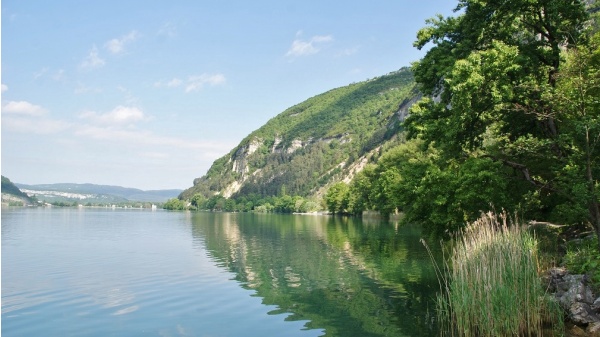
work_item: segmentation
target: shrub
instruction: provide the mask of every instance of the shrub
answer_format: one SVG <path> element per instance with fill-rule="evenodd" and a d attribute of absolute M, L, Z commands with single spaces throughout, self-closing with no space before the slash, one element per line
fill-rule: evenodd
<path fill-rule="evenodd" d="M 447 335 L 468 336 L 542 336 L 543 322 L 554 321 L 556 327 L 562 327 L 561 312 L 557 304 L 545 294 L 538 274 L 537 241 L 524 227 L 507 220 L 506 214 L 499 216 L 488 213 L 466 227 L 460 234 L 441 279 L 442 294 L 437 297 L 438 315 L 442 324 L 442 329 Z"/>
<path fill-rule="evenodd" d="M 595 236 L 591 236 L 580 241 L 571 243 L 567 246 L 567 250 L 564 259 L 564 265 L 569 271 L 575 274 L 587 274 L 591 279 L 592 283 L 596 289 L 600 289 L 600 253 L 597 244 L 598 240 Z"/>
<path fill-rule="evenodd" d="M 163 206 L 164 209 L 171 210 L 186 210 L 187 206 L 185 202 L 180 200 L 176 198 L 172 198 L 167 201 Z"/>

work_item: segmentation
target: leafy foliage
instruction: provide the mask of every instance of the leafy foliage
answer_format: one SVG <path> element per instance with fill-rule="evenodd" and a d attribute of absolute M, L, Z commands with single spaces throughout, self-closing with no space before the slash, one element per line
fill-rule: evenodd
<path fill-rule="evenodd" d="M 569 244 L 567 247 L 567 251 L 564 257 L 564 265 L 574 274 L 587 274 L 596 288 L 600 289 L 600 251 L 596 245 L 596 240 L 593 236 L 583 239 L 579 242 Z"/>
<path fill-rule="evenodd" d="M 359 213 L 366 209 L 378 210 L 384 216 L 398 212 L 404 212 L 403 223 L 421 223 L 431 234 L 446 235 L 460 228 L 464 223 L 476 220 L 482 212 L 490 211 L 496 208 L 513 210 L 525 208 L 528 202 L 516 192 L 523 190 L 517 185 L 508 187 L 516 178 L 511 170 L 487 157 L 472 157 L 460 162 L 454 160 L 450 161 L 443 159 L 439 150 L 431 144 L 427 146 L 421 139 L 411 140 L 392 148 L 382 155 L 377 164 L 366 168 L 353 180 L 346 195 L 347 199 L 337 204 L 347 205 L 347 213 Z M 327 194 L 336 196 L 336 190 L 332 187 Z"/>
<path fill-rule="evenodd" d="M 202 194 L 196 194 L 191 199 L 189 207 L 186 207 L 185 201 L 173 202 L 174 205 L 180 205 L 185 206 L 179 209 L 205 210 L 212 211 L 239 212 L 278 213 L 303 213 L 314 212 L 320 209 L 321 205 L 311 199 L 295 196 L 284 195 L 280 196 L 264 197 L 255 194 L 233 198 L 227 198 L 218 194 L 214 195 L 209 198 L 205 198 Z"/>
<path fill-rule="evenodd" d="M 385 215 L 400 211 L 406 214 L 402 221 L 422 223 L 432 233 L 446 235 L 475 220 L 481 212 L 504 209 L 533 219 L 572 223 L 590 222 L 600 231 L 599 159 L 600 155 L 600 35 L 597 21 L 588 21 L 583 2 L 527 1 L 488 1 L 462 0 L 458 4 L 459 16 L 445 18 L 440 16 L 427 21 L 428 26 L 419 31 L 415 46 L 433 45 L 424 58 L 413 67 L 419 87 L 426 95 L 410 109 L 411 114 L 404 124 L 410 141 L 385 150 L 376 164 L 357 175 L 340 202 L 341 190 L 330 190 L 332 200 L 330 210 L 338 210 L 337 205 L 342 205 L 352 214 L 354 205 L 358 205 L 357 210 L 374 209 Z"/>
<path fill-rule="evenodd" d="M 186 210 L 187 206 L 185 202 L 180 200 L 176 198 L 172 198 L 163 204 L 163 208 L 169 210 Z"/>
<path fill-rule="evenodd" d="M 570 223 L 590 221 L 600 230 L 600 217 L 598 191 L 598 145 L 600 130 L 596 124 L 600 113 L 597 104 L 597 65 L 594 57 L 598 50 L 598 45 L 585 28 L 589 18 L 582 1 L 519 0 L 503 1 L 460 0 L 457 8 L 461 14 L 448 18 L 438 17 L 427 22 L 428 26 L 419 31 L 415 45 L 419 48 L 434 44 L 423 60 L 414 66 L 415 77 L 426 97 L 414 106 L 405 124 L 410 138 L 423 140 L 426 147 L 437 149 L 439 157 L 421 180 L 414 200 L 405 205 L 410 218 L 432 222 L 442 230 L 452 229 L 472 217 L 476 209 L 487 210 L 481 203 L 486 200 L 496 207 L 523 211 L 527 217 Z M 431 220 L 421 219 L 418 199 L 424 195 L 431 201 Z"/>
<path fill-rule="evenodd" d="M 348 211 L 349 192 L 349 188 L 347 184 L 343 182 L 338 182 L 329 188 L 325 197 L 325 201 L 327 205 L 328 210 L 332 213 L 344 213 Z"/>

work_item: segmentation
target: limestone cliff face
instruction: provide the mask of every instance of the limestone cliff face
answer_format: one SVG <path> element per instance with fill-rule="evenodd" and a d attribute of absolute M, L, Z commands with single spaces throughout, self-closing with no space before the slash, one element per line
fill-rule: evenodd
<path fill-rule="evenodd" d="M 229 153 L 216 161 L 205 175 L 194 180 L 194 185 L 180 195 L 180 199 L 190 199 L 196 192 L 208 197 L 218 194 L 228 197 L 251 195 L 269 196 L 278 195 L 284 190 L 291 195 L 299 195 L 304 197 L 321 195 L 328 185 L 338 181 L 348 181 L 384 151 L 386 144 L 397 140 L 396 134 L 401 130 L 400 124 L 408 115 L 410 106 L 421 97 L 415 90 L 412 75 L 407 68 L 384 76 L 328 91 L 289 108 L 246 137 Z"/>
<path fill-rule="evenodd" d="M 250 168 L 248 161 L 250 156 L 252 156 L 263 144 L 263 140 L 258 138 L 251 140 L 246 146 L 240 146 L 228 162 L 231 166 L 231 170 L 234 174 L 234 180 L 225 187 L 222 193 L 223 197 L 229 198 L 240 190 L 244 182 L 249 178 Z"/>
<path fill-rule="evenodd" d="M 243 178 L 248 174 L 249 170 L 248 161 L 248 157 L 252 155 L 263 143 L 261 139 L 253 139 L 248 145 L 238 148 L 234 155 L 229 162 L 232 163 L 232 171 L 236 173 Z"/>
<path fill-rule="evenodd" d="M 224 188 L 222 195 L 227 198 L 232 196 L 239 192 L 249 178 L 259 181 L 271 182 L 280 174 L 276 173 L 269 175 L 264 175 L 262 168 L 255 167 L 251 168 L 250 163 L 252 159 L 260 160 L 260 156 L 265 154 L 260 154 L 254 155 L 259 148 L 269 148 L 265 141 L 259 138 L 255 138 L 246 145 L 238 148 L 228 162 L 231 166 L 231 170 L 234 174 L 235 179 Z M 315 143 L 320 142 L 329 143 L 335 139 L 339 139 L 343 141 L 343 136 L 333 138 L 313 140 L 312 138 L 305 141 L 298 139 L 293 139 L 288 146 L 283 146 L 283 138 L 277 136 L 267 155 L 281 155 L 285 157 L 292 158 L 295 152 Z"/>

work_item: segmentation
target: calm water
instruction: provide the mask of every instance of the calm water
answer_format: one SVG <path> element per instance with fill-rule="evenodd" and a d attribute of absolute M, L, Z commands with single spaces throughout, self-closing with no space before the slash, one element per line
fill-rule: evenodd
<path fill-rule="evenodd" d="M 420 230 L 415 227 L 399 227 L 393 223 L 318 216 L 175 212 L 138 210 L 69 209 L 2 209 L 2 336 L 350 336 L 430 336 L 435 334 L 432 305 L 437 283 L 428 257 L 420 242 Z"/>

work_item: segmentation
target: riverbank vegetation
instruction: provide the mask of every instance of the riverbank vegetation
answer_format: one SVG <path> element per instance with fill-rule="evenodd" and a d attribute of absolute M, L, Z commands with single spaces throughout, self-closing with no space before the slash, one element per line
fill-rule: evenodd
<path fill-rule="evenodd" d="M 366 168 L 345 187 L 340 183 L 330 188 L 325 199 L 331 212 L 360 214 L 364 209 L 374 209 L 385 215 L 402 212 L 405 223 L 420 223 L 431 234 L 448 238 L 458 235 L 459 243 L 452 255 L 441 312 L 459 336 L 539 335 L 544 313 L 521 311 L 521 304 L 540 310 L 548 307 L 543 303 L 528 302 L 541 297 L 537 265 L 532 263 L 535 242 L 522 234 L 502 229 L 474 233 L 467 223 L 478 223 L 481 228 L 498 227 L 476 221 L 482 213 L 503 209 L 524 219 L 559 225 L 563 233 L 569 232 L 569 227 L 585 228 L 586 238 L 576 244 L 567 244 L 563 262 L 576 272 L 587 273 L 594 283 L 599 283 L 600 219 L 600 30 L 598 19 L 600 6 L 597 1 L 492 1 L 460 0 L 456 16 L 431 18 L 417 34 L 416 48 L 431 47 L 422 60 L 414 64 L 413 71 L 423 98 L 413 106 L 403 127 L 407 134 L 407 141 L 384 154 L 377 162 Z M 513 320 L 512 311 L 523 320 Z M 525 280 L 531 280 L 531 285 L 520 284 Z M 498 257 L 487 257 L 488 250 Z M 486 254 L 478 245 L 484 243 Z M 479 277 L 489 277 L 484 283 Z"/>
<path fill-rule="evenodd" d="M 521 1 L 501 2 L 459 0 L 458 16 L 432 18 L 418 34 L 415 47 L 432 46 L 424 58 L 413 66 L 415 78 L 424 97 L 411 108 L 411 114 L 403 125 L 407 133 L 407 141 L 383 154 L 376 163 L 365 168 L 346 188 L 338 184 L 329 189 L 326 199 L 330 210 L 337 213 L 360 213 L 365 209 L 374 209 L 385 215 L 397 212 L 405 213 L 404 221 L 421 223 L 431 233 L 446 236 L 478 218 L 481 212 L 503 209 L 521 214 L 522 218 L 568 225 L 587 225 L 600 234 L 600 98 L 600 36 L 597 19 L 599 5 L 593 1 Z"/>
<path fill-rule="evenodd" d="M 460 231 L 446 266 L 439 274 L 441 291 L 437 298 L 437 307 L 444 335 L 456 336 L 543 336 L 545 325 L 552 324 L 558 332 L 562 330 L 562 310 L 546 291 L 539 277 L 538 245 L 534 236 L 521 224 L 508 218 L 505 212 L 500 216 L 488 212 Z"/>
<path fill-rule="evenodd" d="M 189 202 L 184 201 L 174 198 L 167 201 L 163 206 L 164 209 L 173 210 L 199 210 L 214 211 L 237 212 L 277 213 L 310 213 L 322 210 L 322 205 L 318 202 L 312 199 L 299 196 L 293 196 L 284 193 L 280 196 L 263 197 L 257 194 L 253 194 L 236 198 L 226 198 L 221 195 L 214 195 L 210 198 L 206 198 L 200 193 L 194 195 Z"/>

